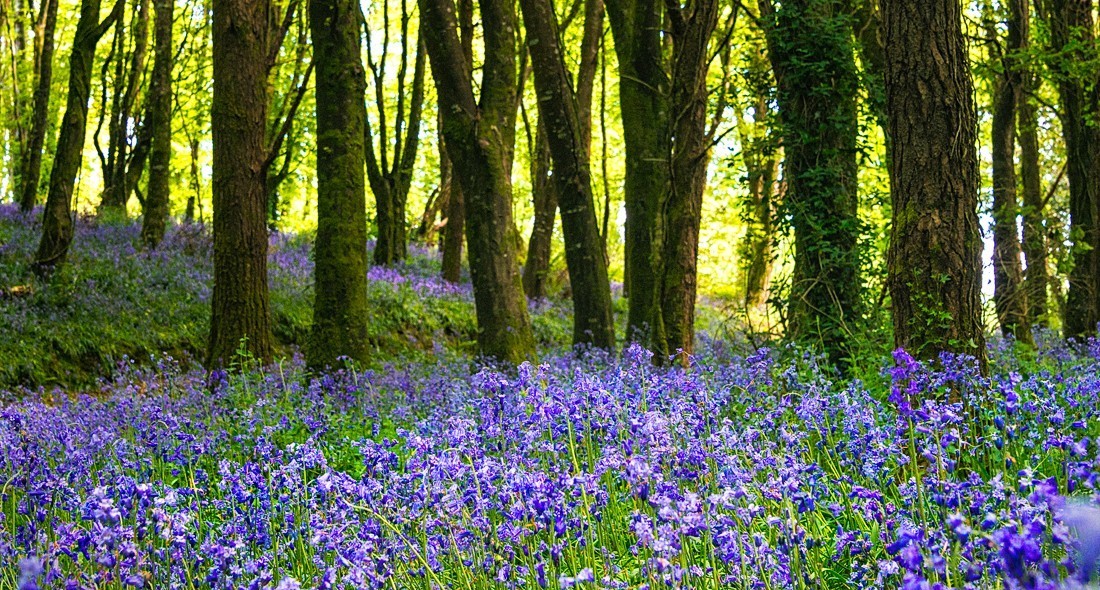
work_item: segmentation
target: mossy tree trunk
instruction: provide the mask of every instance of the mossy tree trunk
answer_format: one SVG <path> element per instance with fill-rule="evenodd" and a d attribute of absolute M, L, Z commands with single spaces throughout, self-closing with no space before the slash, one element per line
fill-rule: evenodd
<path fill-rule="evenodd" d="M 172 33 L 174 0 L 156 0 L 155 5 L 154 64 L 150 86 L 145 124 L 149 125 L 151 139 L 148 189 L 143 208 L 142 240 L 147 248 L 157 248 L 164 236 L 169 213 L 172 143 L 172 66 L 173 56 Z"/>
<path fill-rule="evenodd" d="M 859 125 L 856 100 L 859 88 L 851 31 L 840 0 L 804 0 L 784 1 L 779 9 L 767 0 L 760 4 L 766 24 L 769 53 L 777 82 L 784 151 L 784 171 L 787 187 L 783 210 L 794 232 L 795 259 L 787 312 L 788 337 L 823 351 L 834 365 L 844 365 L 850 358 L 850 342 L 861 319 L 860 242 L 863 227 L 858 217 L 858 151 Z"/>
<path fill-rule="evenodd" d="M 266 183 L 268 152 L 265 146 L 265 129 L 267 121 L 267 68 L 269 0 L 215 0 L 213 4 L 213 91 L 211 121 L 213 145 L 213 202 L 214 280 L 211 327 L 206 360 L 208 369 L 231 363 L 243 338 L 245 350 L 261 362 L 269 362 L 272 357 L 272 347 L 267 270 L 268 235 L 265 221 Z"/>
<path fill-rule="evenodd" d="M 447 192 L 447 201 L 444 215 L 446 220 L 443 230 L 442 275 L 443 279 L 452 283 L 457 283 L 461 280 L 462 258 L 465 242 L 465 204 L 460 183 L 454 179 L 454 164 L 447 148 L 442 114 L 438 121 L 441 167 L 441 185 Z M 457 0 L 459 37 L 467 75 L 473 70 L 473 0 Z"/>
<path fill-rule="evenodd" d="M 481 354 L 506 362 L 516 363 L 535 357 L 534 339 L 521 286 L 516 257 L 516 246 L 511 237 L 513 222 L 511 209 L 512 191 L 509 161 L 514 140 L 517 85 L 515 45 L 515 7 L 507 0 L 480 0 L 481 15 L 484 25 L 485 55 L 480 102 L 475 97 L 469 68 L 459 36 L 454 0 L 419 0 L 424 36 L 438 93 L 448 151 L 465 200 L 467 219 L 466 235 L 478 323 L 478 343 Z"/>
<path fill-rule="evenodd" d="M 82 0 L 70 59 L 66 109 L 62 122 L 50 178 L 48 197 L 43 216 L 43 232 L 33 265 L 37 273 L 46 274 L 55 267 L 64 263 L 73 237 L 73 221 L 71 215 L 72 199 L 75 183 L 82 161 L 95 52 L 97 44 L 121 13 L 124 0 L 118 0 L 109 16 L 100 22 L 100 0 Z"/>
<path fill-rule="evenodd" d="M 660 283 L 662 277 L 660 259 L 662 252 L 657 226 L 660 217 L 660 205 L 669 191 L 671 141 L 670 132 L 669 78 L 662 39 L 664 13 L 661 0 L 607 0 L 607 17 L 610 24 L 619 66 L 619 97 L 624 136 L 625 162 L 624 196 L 626 213 L 625 243 L 628 302 L 627 339 L 651 347 L 657 362 L 667 357 L 664 326 L 661 316 Z"/>
<path fill-rule="evenodd" d="M 316 106 L 318 149 L 318 226 L 315 250 L 315 298 L 312 333 L 307 354 L 308 365 L 317 369 L 335 365 L 341 356 L 364 362 L 368 354 L 367 336 L 369 316 L 366 292 L 367 250 L 366 204 L 364 167 L 366 161 L 365 126 L 365 73 L 360 56 L 359 9 L 357 0 L 309 0 L 310 22 L 316 72 Z"/>
<path fill-rule="evenodd" d="M 19 183 L 17 190 L 21 210 L 29 213 L 37 202 L 43 155 L 50 111 L 50 105 L 56 30 L 59 0 L 43 0 L 35 27 L 34 51 L 35 59 L 35 84 L 30 128 L 27 138 L 26 147 L 21 156 Z"/>
<path fill-rule="evenodd" d="M 993 235 L 994 241 L 993 264 L 995 289 L 994 298 L 999 323 L 1003 334 L 1024 343 L 1032 343 L 1026 291 L 1023 284 L 1022 253 L 1018 230 L 1017 180 L 1015 158 L 1017 118 L 1017 107 L 1022 97 L 1024 78 L 1019 62 L 1020 52 L 1026 49 L 1028 2 L 1024 0 L 1008 0 L 1010 16 L 1007 20 L 1007 34 L 1003 52 L 995 29 L 990 25 L 991 47 L 997 48 L 993 57 L 1000 61 L 1000 72 L 994 83 L 992 118 Z"/>
<path fill-rule="evenodd" d="M 598 226 L 593 197 L 586 134 L 559 42 L 558 24 L 550 0 L 520 0 L 527 32 L 527 44 L 534 68 L 540 123 L 545 122 L 545 134 L 553 164 L 553 182 L 559 199 L 573 304 L 573 345 L 593 345 L 608 350 L 614 349 L 615 339 L 609 283 L 602 239 Z"/>
<path fill-rule="evenodd" d="M 892 188 L 892 228 L 888 267 L 896 346 L 919 358 L 935 360 L 944 351 L 974 355 L 983 371 L 987 368 L 981 300 L 981 236 L 977 213 L 979 178 L 976 144 L 977 124 L 969 62 L 961 24 L 961 6 L 956 0 L 881 0 L 886 63 L 884 79 L 891 143 Z"/>

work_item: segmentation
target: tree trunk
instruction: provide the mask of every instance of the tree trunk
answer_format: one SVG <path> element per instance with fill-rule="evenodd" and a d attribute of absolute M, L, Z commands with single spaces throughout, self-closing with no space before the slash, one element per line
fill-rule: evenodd
<path fill-rule="evenodd" d="M 308 351 L 308 364 L 315 369 L 335 365 L 342 356 L 362 362 L 368 357 L 368 308 L 366 292 L 367 242 L 365 182 L 365 75 L 360 55 L 359 10 L 357 0 L 310 0 L 310 23 L 317 74 L 316 87 L 318 154 L 318 226 L 315 250 L 315 299 L 312 334 Z"/>
<path fill-rule="evenodd" d="M 211 327 L 207 357 L 208 369 L 232 363 L 243 338 L 245 350 L 261 362 L 270 362 L 272 355 L 267 267 L 268 236 L 265 221 L 265 192 L 267 150 L 265 146 L 268 17 L 270 0 L 213 0 L 213 91 L 211 124 L 213 144 L 214 274 Z"/>
<path fill-rule="evenodd" d="M 660 213 L 659 207 L 669 191 L 671 139 L 669 132 L 669 79 L 665 69 L 662 39 L 663 12 L 660 0 L 607 0 L 607 11 L 618 59 L 620 80 L 620 106 L 624 136 L 625 160 L 624 194 L 626 213 L 625 243 L 628 301 L 627 339 L 650 346 L 658 363 L 668 356 L 659 296 L 661 244 L 655 232 Z"/>
<path fill-rule="evenodd" d="M 768 102 L 772 89 L 768 80 L 769 67 L 763 45 L 753 47 L 750 78 L 754 82 L 749 90 L 755 97 L 753 105 L 753 119 L 751 123 L 746 120 L 738 109 L 734 114 L 742 147 L 742 157 L 746 169 L 748 196 L 743 215 L 747 231 L 739 248 L 739 282 L 743 291 L 743 301 L 746 313 L 762 311 L 766 303 L 773 265 L 774 219 L 779 202 L 779 170 L 780 152 L 769 121 L 770 108 Z"/>
<path fill-rule="evenodd" d="M 169 213 L 170 179 L 170 167 L 172 152 L 172 64 L 173 56 L 172 31 L 174 0 L 156 0 L 154 64 L 150 86 L 146 123 L 151 129 L 151 145 L 148 192 L 145 198 L 143 214 L 142 239 L 147 248 L 156 248 L 163 238 Z"/>
<path fill-rule="evenodd" d="M 551 180 L 551 156 L 544 119 L 540 116 L 537 126 L 532 167 L 532 190 L 534 217 L 522 279 L 525 295 L 533 300 L 547 297 L 548 290 L 547 281 L 549 271 L 553 233 L 558 207 L 558 199 L 555 185 Z"/>
<path fill-rule="evenodd" d="M 708 99 L 707 74 L 711 56 L 710 40 L 718 21 L 720 0 L 696 0 L 681 10 L 679 2 L 666 2 L 670 16 L 673 51 L 670 110 L 671 154 L 668 192 L 662 206 L 665 218 L 658 228 L 663 231 L 662 245 L 661 312 L 666 340 L 665 352 L 679 354 L 680 362 L 685 365 L 694 350 L 694 327 L 697 284 L 697 264 L 702 202 L 705 191 L 712 139 L 708 131 Z"/>
<path fill-rule="evenodd" d="M 103 22 L 99 22 L 100 0 L 82 0 L 70 61 L 69 83 L 66 108 L 62 123 L 51 173 L 49 191 L 43 218 L 43 232 L 33 266 L 38 274 L 47 274 L 55 267 L 64 263 L 73 237 L 73 221 L 71 215 L 71 205 L 75 182 L 81 165 L 82 159 L 95 50 L 98 42 L 118 17 L 123 5 L 123 0 L 118 0 L 110 14 Z"/>
<path fill-rule="evenodd" d="M 41 8 L 42 14 L 39 19 L 40 27 L 36 26 L 35 45 L 35 84 L 31 127 L 21 162 L 20 185 L 18 189 L 20 207 L 23 212 L 31 212 L 38 199 L 38 191 L 41 175 L 42 159 L 49 119 L 55 37 L 59 0 L 44 0 Z"/>
<path fill-rule="evenodd" d="M 118 22 L 115 34 L 118 51 L 110 116 L 108 166 L 104 173 L 105 188 L 98 212 L 113 210 L 125 216 L 127 203 L 132 190 L 131 180 L 140 176 L 140 170 L 145 164 L 145 153 L 140 160 L 132 158 L 132 150 L 134 121 L 133 112 L 143 74 L 148 41 L 149 0 L 137 0 L 131 28 L 135 46 L 129 56 L 129 69 L 125 67 L 126 31 L 121 17 Z M 140 167 L 136 174 L 130 167 Z"/>
<path fill-rule="evenodd" d="M 1032 343 L 1028 312 L 1027 293 L 1023 286 L 1023 272 L 1021 264 L 1021 247 L 1018 232 L 1017 178 L 1015 168 L 1016 119 L 1023 88 L 1023 76 L 1017 54 L 1026 49 L 1028 0 L 1009 0 L 1010 16 L 1007 23 L 1007 42 L 1001 59 L 1003 72 L 995 82 L 992 115 L 992 141 L 994 244 L 993 261 L 995 289 L 994 300 L 1002 333 L 1024 343 Z M 992 41 L 997 41 L 995 31 L 991 31 Z"/>
<path fill-rule="evenodd" d="M 610 288 L 602 241 L 595 212 L 585 131 L 560 47 L 557 21 L 549 0 L 521 0 L 529 52 L 534 67 L 540 122 L 545 121 L 545 134 L 553 163 L 553 180 L 560 202 L 567 263 L 574 309 L 573 345 L 589 345 L 609 350 L 614 349 L 615 337 L 611 305 Z"/>
<path fill-rule="evenodd" d="M 512 191 L 508 162 L 513 141 L 517 82 L 515 59 L 515 12 L 511 2 L 500 0 L 482 0 L 480 6 L 484 24 L 485 58 L 480 104 L 475 100 L 470 73 L 459 36 L 453 0 L 419 0 L 426 44 L 436 84 L 448 150 L 465 199 L 468 215 L 466 232 L 478 323 L 478 342 L 481 353 L 505 362 L 517 363 L 535 357 L 534 339 L 520 282 L 514 242 L 509 238 L 513 227 L 511 207 Z"/>
<path fill-rule="evenodd" d="M 1020 151 L 1020 173 L 1022 182 L 1023 214 L 1023 250 L 1026 262 L 1024 288 L 1027 293 L 1028 320 L 1031 325 L 1049 326 L 1048 297 L 1049 271 L 1043 195 L 1041 183 L 1040 152 L 1037 130 L 1038 122 L 1036 109 L 1030 98 L 1030 92 L 1025 92 L 1019 105 L 1018 124 Z M 1027 88 L 1034 88 L 1036 78 L 1030 73 L 1026 75 Z"/>
<path fill-rule="evenodd" d="M 445 216 L 447 221 L 444 227 L 442 266 L 442 278 L 448 282 L 457 283 L 461 280 L 462 254 L 465 242 L 465 204 L 460 183 L 454 180 L 454 164 L 448 151 L 444 131 L 443 118 L 441 114 L 438 121 L 441 165 L 441 177 L 449 191 Z M 468 76 L 473 66 L 473 7 L 472 0 L 458 0 L 458 23 L 460 42 Z"/>
<path fill-rule="evenodd" d="M 1100 204 L 1100 129 L 1093 122 L 1100 113 L 1100 87 L 1096 83 L 1097 73 L 1091 51 L 1095 43 L 1091 0 L 1052 0 L 1049 4 L 1050 12 L 1047 16 L 1054 51 L 1060 54 L 1051 61 L 1050 68 L 1057 81 L 1061 102 L 1061 120 L 1066 147 L 1067 174 L 1070 196 L 1070 233 L 1074 240 L 1072 269 L 1070 273 L 1064 320 L 1064 330 L 1066 338 L 1084 338 L 1095 334 L 1100 316 L 1100 237 L 1097 217 Z"/>
<path fill-rule="evenodd" d="M 892 230 L 888 269 L 896 345 L 918 358 L 934 360 L 944 351 L 974 355 L 984 373 L 987 368 L 981 301 L 981 236 L 977 213 L 977 200 L 980 181 L 976 148 L 976 115 L 966 45 L 961 26 L 960 4 L 955 0 L 881 0 L 886 60 L 884 81 L 892 146 Z"/>
<path fill-rule="evenodd" d="M 787 187 L 784 211 L 794 229 L 795 259 L 787 317 L 789 337 L 824 351 L 833 365 L 845 365 L 850 358 L 850 340 L 861 317 L 860 236 L 863 229 L 858 217 L 857 161 L 859 132 L 856 99 L 859 87 L 850 30 L 839 0 L 808 0 L 786 1 L 776 10 L 769 1 L 761 2 L 762 15 L 767 15 L 769 52 L 778 85 L 778 100 L 783 127 L 784 171 Z"/>

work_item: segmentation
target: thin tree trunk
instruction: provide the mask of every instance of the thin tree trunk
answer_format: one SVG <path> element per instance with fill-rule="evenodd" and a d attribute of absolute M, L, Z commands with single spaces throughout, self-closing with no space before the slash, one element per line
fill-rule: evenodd
<path fill-rule="evenodd" d="M 43 232 L 33 265 L 37 274 L 48 274 L 53 268 L 64 263 L 73 237 L 73 221 L 71 215 L 71 206 L 75 183 L 82 160 L 95 51 L 97 43 L 119 16 L 123 6 L 123 0 L 118 0 L 106 20 L 99 22 L 100 0 L 82 0 L 70 61 L 69 83 L 66 107 L 53 164 L 47 201 L 43 216 Z"/>
<path fill-rule="evenodd" d="M 544 121 L 547 141 L 553 163 L 553 180 L 560 203 L 567 262 L 574 310 L 573 345 L 589 345 L 609 350 L 614 349 L 615 339 L 609 283 L 602 242 L 596 216 L 586 141 L 591 135 L 582 128 L 591 119 L 582 120 L 560 47 L 556 18 L 549 0 L 520 0 L 528 37 L 528 48 L 534 68 L 540 123 Z"/>
<path fill-rule="evenodd" d="M 984 373 L 987 368 L 981 301 L 981 237 L 976 204 L 980 182 L 976 146 L 977 121 L 966 45 L 961 25 L 961 8 L 957 0 L 881 0 L 886 64 L 884 80 L 892 145 L 892 233 L 888 267 L 896 345 L 918 358 L 936 360 L 943 351 L 974 355 Z"/>
<path fill-rule="evenodd" d="M 133 114 L 144 69 L 148 42 L 148 26 L 150 0 L 135 0 L 136 8 L 131 27 L 135 45 L 129 55 L 129 68 L 125 62 L 126 31 L 121 17 L 116 24 L 117 54 L 109 131 L 108 168 L 104 171 L 106 184 L 99 211 L 113 210 L 125 216 L 127 203 L 132 190 L 131 180 L 140 176 L 140 169 L 135 173 L 130 167 L 144 167 L 147 154 L 142 154 L 140 161 L 132 158 L 131 145 L 133 141 Z"/>
<path fill-rule="evenodd" d="M 316 90 L 318 149 L 318 227 L 315 251 L 315 298 L 313 326 L 308 354 L 308 365 L 317 369 L 335 365 L 342 356 L 361 362 L 367 360 L 369 315 L 366 293 L 367 255 L 365 156 L 365 101 L 366 79 L 360 55 L 359 9 L 357 0 L 310 0 L 310 21 L 317 74 Z"/>
<path fill-rule="evenodd" d="M 1038 124 L 1036 109 L 1030 98 L 1030 92 L 1025 92 L 1019 105 L 1018 124 L 1020 151 L 1020 173 L 1022 182 L 1023 216 L 1023 241 L 1022 246 L 1026 262 L 1024 285 L 1027 295 L 1029 323 L 1033 325 L 1049 326 L 1048 298 L 1048 286 L 1050 282 L 1044 208 L 1044 200 L 1041 183 L 1040 152 L 1037 130 Z M 1028 88 L 1034 88 L 1036 78 L 1029 72 L 1025 77 Z"/>
<path fill-rule="evenodd" d="M 1007 23 L 1007 42 L 1001 59 L 1003 72 L 995 82 L 992 115 L 992 141 L 994 244 L 993 260 L 995 288 L 994 299 L 1002 334 L 1015 337 L 1017 341 L 1030 344 L 1032 340 L 1028 314 L 1027 293 L 1023 286 L 1023 272 L 1021 264 L 1021 247 L 1018 232 L 1017 180 L 1015 166 L 1016 127 L 1017 109 L 1023 91 L 1023 74 L 1019 67 L 1017 54 L 1026 48 L 1028 0 L 1009 0 L 1010 16 Z M 995 31 L 991 29 L 991 41 L 996 42 Z"/>
<path fill-rule="evenodd" d="M 149 185 L 143 209 L 142 239 L 147 248 L 156 248 L 163 238 L 169 213 L 172 114 L 172 62 L 173 56 L 172 33 L 174 0 L 156 0 L 155 43 L 154 65 L 150 87 L 146 120 L 151 129 L 151 150 L 149 172 Z"/>
<path fill-rule="evenodd" d="M 557 190 L 550 176 L 551 162 L 550 151 L 544 119 L 540 116 L 537 125 L 532 166 L 532 193 L 534 209 L 534 218 L 522 278 L 525 295 L 533 300 L 547 297 L 548 280 L 553 232 L 557 215 L 558 203 Z"/>
<path fill-rule="evenodd" d="M 266 363 L 272 359 L 272 348 L 267 271 L 268 234 L 265 219 L 266 180 L 268 151 L 265 146 L 268 31 L 269 0 L 213 0 L 213 96 L 211 122 L 213 144 L 214 274 L 211 326 L 206 367 L 211 368 L 232 363 L 237 350 L 242 347 L 255 358 Z"/>
<path fill-rule="evenodd" d="M 462 256 L 465 241 L 465 204 L 460 183 L 454 180 L 454 165 L 447 149 L 447 145 L 443 130 L 444 126 L 442 114 L 438 121 L 441 161 L 441 175 L 449 191 L 446 213 L 446 224 L 444 228 L 442 267 L 442 276 L 444 280 L 457 284 L 461 280 Z M 466 64 L 466 72 L 471 72 L 473 65 L 473 7 L 472 0 L 457 0 L 459 33 L 463 56 Z"/>
<path fill-rule="evenodd" d="M 24 212 L 31 212 L 38 199 L 38 192 L 41 174 L 42 161 L 50 111 L 50 102 L 56 29 L 59 0 L 43 0 L 39 22 L 41 26 L 36 26 L 35 45 L 35 64 L 36 78 L 31 126 L 25 150 L 22 155 L 19 194 L 20 209 Z"/>
<path fill-rule="evenodd" d="M 513 4 L 502 0 L 482 0 L 480 6 L 484 24 L 485 58 L 480 104 L 475 99 L 470 75 L 459 34 L 453 0 L 419 0 L 424 35 L 438 92 L 448 150 L 465 197 L 468 215 L 466 232 L 478 323 L 478 342 L 481 353 L 505 362 L 517 363 L 535 357 L 534 339 L 521 286 L 514 243 L 509 237 L 513 227 L 511 208 L 512 190 L 507 162 L 514 139 L 517 82 L 515 59 L 515 16 Z"/>

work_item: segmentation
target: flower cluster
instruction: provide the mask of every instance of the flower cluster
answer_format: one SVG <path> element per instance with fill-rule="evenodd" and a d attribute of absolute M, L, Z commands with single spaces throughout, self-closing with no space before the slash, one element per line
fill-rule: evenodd
<path fill-rule="evenodd" d="M 1024 369 L 1022 362 L 991 378 L 980 377 L 966 360 L 947 358 L 934 371 L 900 353 L 879 384 L 837 382 L 810 362 L 787 363 L 768 351 L 736 358 L 703 354 L 690 371 L 653 369 L 647 352 L 634 347 L 616 359 L 601 354 L 565 355 L 509 372 L 472 368 L 455 357 L 366 372 L 341 371 L 308 378 L 298 360 L 264 371 L 209 376 L 164 366 L 124 373 L 94 397 L 38 394 L 0 408 L 0 586 L 20 588 L 214 588 L 218 589 L 497 588 L 907 588 L 1064 588 L 1089 581 L 1097 562 L 1097 516 L 1090 506 L 1097 486 L 1100 381 L 1093 349 L 1062 351 Z"/>

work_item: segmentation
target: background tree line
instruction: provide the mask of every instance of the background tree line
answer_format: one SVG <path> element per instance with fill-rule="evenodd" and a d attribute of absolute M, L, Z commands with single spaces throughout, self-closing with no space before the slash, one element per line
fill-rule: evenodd
<path fill-rule="evenodd" d="M 686 362 L 693 349 L 697 302 L 702 291 L 722 302 L 737 329 L 815 347 L 842 369 L 884 338 L 924 359 L 948 350 L 974 355 L 984 366 L 986 327 L 994 325 L 1026 347 L 1036 326 L 1059 328 L 1070 338 L 1092 336 L 1100 319 L 1100 135 L 1095 3 L 1090 0 L 756 0 L 387 0 L 362 4 L 348 0 L 0 0 L 1 194 L 29 212 L 41 203 L 42 239 L 33 266 L 44 277 L 66 261 L 76 211 L 109 218 L 140 213 L 144 247 L 157 248 L 170 217 L 213 223 L 215 278 L 208 362 L 224 362 L 245 338 L 249 352 L 266 361 L 272 354 L 266 269 L 268 233 L 316 227 L 315 330 L 306 354 L 314 367 L 367 356 L 366 266 L 401 264 L 410 239 L 439 244 L 444 277 L 459 282 L 465 260 L 474 285 L 480 352 L 513 363 L 536 356 L 526 301 L 565 292 L 574 302 L 574 343 L 614 350 L 623 338 L 649 346 L 657 362 Z M 626 329 L 616 325 L 612 281 L 622 283 Z M 983 298 L 983 259 L 993 282 L 987 307 Z"/>

